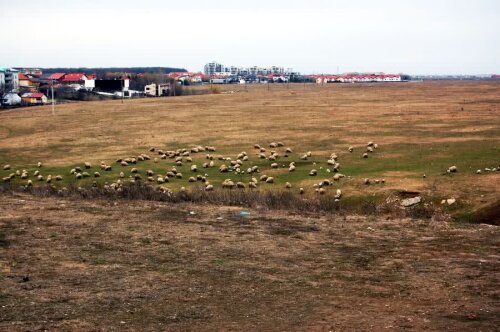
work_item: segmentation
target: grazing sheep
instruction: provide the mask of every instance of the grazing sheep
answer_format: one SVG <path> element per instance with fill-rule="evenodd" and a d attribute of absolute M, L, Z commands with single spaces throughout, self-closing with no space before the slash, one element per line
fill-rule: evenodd
<path fill-rule="evenodd" d="M 138 161 L 144 161 L 145 160 L 143 156 L 139 155 L 137 158 Z"/>
<path fill-rule="evenodd" d="M 481 170 L 479 168 L 476 172 L 476 174 L 481 174 Z"/>
<path fill-rule="evenodd" d="M 95 178 L 100 177 L 100 173 L 96 171 L 95 173 L 94 171 L 94 177 L 97 177 Z"/>
<path fill-rule="evenodd" d="M 182 166 L 182 162 L 181 161 L 177 161 L 176 164 L 178 166 Z"/>
<path fill-rule="evenodd" d="M 287 189 L 293 188 L 292 187 L 292 186 L 290 182 L 286 182 L 285 187 Z"/>
<path fill-rule="evenodd" d="M 255 182 L 251 181 L 248 183 L 249 188 L 253 188 L 253 189 L 257 188 L 257 184 Z"/>
<path fill-rule="evenodd" d="M 208 168 L 209 166 L 210 165 L 206 162 L 205 161 L 202 165 L 203 168 Z"/>
<path fill-rule="evenodd" d="M 293 153 L 293 150 L 290 148 L 286 148 L 285 152 L 288 153 Z"/>
<path fill-rule="evenodd" d="M 185 187 L 181 187 L 180 190 L 181 193 L 185 193 L 186 192 L 186 188 Z"/>
<path fill-rule="evenodd" d="M 260 159 L 266 159 L 267 158 L 265 154 L 266 153 L 260 153 L 259 156 Z"/>
<path fill-rule="evenodd" d="M 269 144 L 269 147 L 274 148 L 275 148 L 279 145 L 277 143 L 273 142 Z"/>
<path fill-rule="evenodd" d="M 158 163 L 158 159 L 156 156 L 153 161 L 154 163 Z"/>
<path fill-rule="evenodd" d="M 81 173 L 82 171 L 83 170 L 79 167 L 75 167 L 74 169 L 76 173 L 77 172 Z"/>
<path fill-rule="evenodd" d="M 330 159 L 327 161 L 328 166 L 329 165 L 335 165 L 336 162 L 334 161 L 336 160 Z"/>
<path fill-rule="evenodd" d="M 274 183 L 274 178 L 272 177 L 266 177 L 268 178 L 264 181 L 267 183 Z"/>
<path fill-rule="evenodd" d="M 305 190 L 304 192 L 304 188 L 300 187 L 302 188 L 299 188 L 299 192 L 301 195 L 304 194 Z"/>
<path fill-rule="evenodd" d="M 376 149 L 378 148 L 378 144 L 376 143 L 372 146 Z"/>
<path fill-rule="evenodd" d="M 147 180 L 150 182 L 154 182 L 154 178 L 151 176 L 149 176 L 148 178 L 147 176 Z"/>
<path fill-rule="evenodd" d="M 90 162 L 86 162 L 85 161 L 84 166 L 86 169 L 90 169 L 91 167 L 91 163 Z"/>
<path fill-rule="evenodd" d="M 124 172 L 120 172 L 119 175 L 120 178 L 124 178 L 125 176 Z"/>
<path fill-rule="evenodd" d="M 317 191 L 320 195 L 324 195 L 326 192 L 327 191 L 323 188 L 319 188 Z"/>
<path fill-rule="evenodd" d="M 182 173 L 178 172 L 180 173 L 176 173 L 176 178 L 181 179 L 183 177 Z"/>
<path fill-rule="evenodd" d="M 192 177 L 191 176 L 188 180 L 188 182 L 196 182 L 196 178 Z"/>
<path fill-rule="evenodd" d="M 222 186 L 223 188 L 227 188 L 230 189 L 234 188 L 235 185 L 233 181 L 229 179 L 227 179 L 223 181 Z"/>
<path fill-rule="evenodd" d="M 166 176 L 169 177 L 175 177 L 175 173 L 171 171 L 170 171 L 166 173 Z"/>
<path fill-rule="evenodd" d="M 278 168 L 279 165 L 276 163 L 272 163 L 271 166 L 271 168 Z"/>
<path fill-rule="evenodd" d="M 228 167 L 224 164 L 220 166 L 219 169 L 220 172 L 224 173 L 229 171 Z"/>
<path fill-rule="evenodd" d="M 277 142 L 277 146 L 279 147 L 283 147 L 284 145 L 284 143 L 282 142 Z"/>
<path fill-rule="evenodd" d="M 258 144 L 254 144 L 254 148 L 257 149 L 261 149 L 261 146 Z"/>
<path fill-rule="evenodd" d="M 260 152 L 263 153 L 265 153 L 267 151 L 266 148 L 262 148 L 264 147 L 260 148 Z"/>
<path fill-rule="evenodd" d="M 43 181 L 44 179 L 44 177 L 42 175 L 38 175 L 37 177 L 38 181 Z"/>
<path fill-rule="evenodd" d="M 82 177 L 90 177 L 90 174 L 87 172 L 83 172 L 81 173 Z"/>
<path fill-rule="evenodd" d="M 192 158 L 191 157 L 187 157 L 186 160 L 186 162 L 192 162 Z"/>
<path fill-rule="evenodd" d="M 104 169 L 106 171 L 112 171 L 112 167 L 110 165 L 106 165 Z"/>
<path fill-rule="evenodd" d="M 76 173 L 76 169 L 74 168 L 70 170 L 70 175 L 72 175 Z"/>
<path fill-rule="evenodd" d="M 33 175 L 36 177 L 41 173 L 37 170 L 38 171 L 35 171 Z"/>
<path fill-rule="evenodd" d="M 306 153 L 307 157 L 311 157 L 312 155 L 311 151 L 309 151 Z"/>
<path fill-rule="evenodd" d="M 15 176 L 21 176 L 21 171 L 20 170 L 16 170 L 15 174 L 17 175 Z"/>
<path fill-rule="evenodd" d="M 137 168 L 133 168 L 129 171 L 132 173 L 138 173 L 138 169 Z"/>
<path fill-rule="evenodd" d="M 209 166 L 211 168 L 215 166 L 215 165 L 214 161 L 210 161 Z"/>
<path fill-rule="evenodd" d="M 447 171 L 449 173 L 454 173 L 458 171 L 457 167 L 455 166 L 450 166 Z"/>
<path fill-rule="evenodd" d="M 367 152 L 373 153 L 372 152 L 374 151 L 373 147 L 369 146 L 367 148 Z"/>
<path fill-rule="evenodd" d="M 12 177 L 7 176 L 9 177 L 4 177 L 2 178 L 3 182 L 10 182 L 11 178 Z"/>
<path fill-rule="evenodd" d="M 364 184 L 367 185 L 371 184 L 370 183 L 370 180 L 367 178 L 364 179 Z"/>
<path fill-rule="evenodd" d="M 27 183 L 27 187 L 32 187 L 33 185 L 32 180 L 28 180 Z"/>
<path fill-rule="evenodd" d="M 245 188 L 245 184 L 241 182 L 237 182 L 236 184 L 237 188 Z"/>
<path fill-rule="evenodd" d="M 295 171 L 296 167 L 294 164 L 291 164 L 289 167 L 289 172 L 291 172 Z"/>
<path fill-rule="evenodd" d="M 124 166 L 128 166 L 128 163 L 125 161 L 121 161 L 120 165 L 126 167 Z"/>
<path fill-rule="evenodd" d="M 351 154 L 354 150 L 354 149 L 352 146 L 348 148 L 348 150 Z"/>
<path fill-rule="evenodd" d="M 249 159 L 250 158 L 246 155 L 241 159 L 244 161 L 248 161 Z"/>
<path fill-rule="evenodd" d="M 205 191 L 212 191 L 214 190 L 214 186 L 210 184 L 208 184 L 207 186 L 206 184 Z"/>
<path fill-rule="evenodd" d="M 307 154 L 305 154 L 301 156 L 300 159 L 303 160 L 307 160 L 308 158 Z"/>
<path fill-rule="evenodd" d="M 141 155 L 144 159 L 145 160 L 150 160 L 151 158 L 149 155 L 145 154 L 141 154 Z"/>
<path fill-rule="evenodd" d="M 385 179 L 381 179 L 381 183 L 384 184 L 385 184 L 386 179 L 385 181 Z"/>
<path fill-rule="evenodd" d="M 152 152 L 156 151 L 155 150 L 155 147 L 150 147 L 149 151 Z"/>
<path fill-rule="evenodd" d="M 364 153 L 362 157 L 366 159 L 367 157 L 368 159 L 368 153 Z"/>
<path fill-rule="evenodd" d="M 38 162 L 37 165 L 38 168 L 40 168 L 44 165 L 40 162 Z"/>
<path fill-rule="evenodd" d="M 317 174 L 317 170 L 316 169 L 312 169 L 309 173 L 309 176 L 316 176 Z"/>
<path fill-rule="evenodd" d="M 12 167 L 8 164 L 3 166 L 3 170 L 10 170 L 11 168 Z"/>
<path fill-rule="evenodd" d="M 262 181 L 266 181 L 268 177 L 268 176 L 264 174 L 260 176 L 259 180 Z"/>
<path fill-rule="evenodd" d="M 150 176 L 154 175 L 154 172 L 151 170 L 147 170 L 146 173 L 149 177 Z"/>
<path fill-rule="evenodd" d="M 27 179 L 28 178 L 28 174 L 23 172 L 21 175 L 21 179 Z"/>
<path fill-rule="evenodd" d="M 371 141 L 369 142 L 368 142 L 367 146 L 369 147 L 374 145 L 374 143 L 375 142 Z"/>
<path fill-rule="evenodd" d="M 76 173 L 75 177 L 77 178 L 75 179 L 81 179 L 82 178 L 82 174 L 80 173 Z M 49 178 L 46 180 L 49 181 Z"/>
<path fill-rule="evenodd" d="M 338 189 L 337 188 L 336 193 L 334 197 L 336 199 L 340 199 L 342 195 L 342 193 L 340 189 Z"/>
<path fill-rule="evenodd" d="M 276 156 L 274 155 L 270 155 L 268 158 L 269 161 L 273 161 L 276 160 Z"/>
<path fill-rule="evenodd" d="M 160 157 L 160 159 L 166 159 L 167 157 L 167 155 L 166 154 L 162 154 Z"/>

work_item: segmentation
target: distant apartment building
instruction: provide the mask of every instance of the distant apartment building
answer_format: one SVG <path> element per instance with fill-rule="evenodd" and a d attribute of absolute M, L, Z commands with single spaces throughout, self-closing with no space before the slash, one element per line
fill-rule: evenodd
<path fill-rule="evenodd" d="M 209 76 L 215 76 L 213 75 L 224 76 L 243 76 L 272 75 L 280 75 L 289 74 L 293 72 L 292 68 L 287 68 L 286 70 L 282 67 L 275 66 L 267 67 L 252 66 L 247 68 L 232 66 L 225 66 L 214 61 L 213 62 L 207 63 L 204 67 L 204 73 Z"/>
<path fill-rule="evenodd" d="M 9 92 L 18 92 L 19 88 L 19 71 L 16 70 L 12 68 L 0 67 L 0 91 Z"/>

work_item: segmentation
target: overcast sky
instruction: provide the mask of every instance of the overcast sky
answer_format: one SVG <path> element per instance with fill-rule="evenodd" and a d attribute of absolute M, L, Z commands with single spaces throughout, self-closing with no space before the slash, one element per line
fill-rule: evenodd
<path fill-rule="evenodd" d="M 500 73 L 500 0 L 300 0 L 205 1 L 159 0 L 44 0 L 0 0 L 0 66 L 33 66 L 48 67 L 169 66 L 180 67 L 199 72 L 205 63 L 214 60 L 226 65 L 247 66 L 268 66 L 275 65 L 293 68 L 304 73 L 331 73 L 353 71 L 379 71 L 410 74 L 451 73 L 461 74 Z"/>

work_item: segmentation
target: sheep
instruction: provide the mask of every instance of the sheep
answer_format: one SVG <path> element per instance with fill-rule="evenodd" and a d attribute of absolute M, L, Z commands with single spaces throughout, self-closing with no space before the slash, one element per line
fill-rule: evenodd
<path fill-rule="evenodd" d="M 202 165 L 203 168 L 208 168 L 209 166 L 210 165 L 206 162 L 205 161 Z"/>
<path fill-rule="evenodd" d="M 168 176 L 164 176 L 166 177 L 163 177 L 163 181 L 166 183 L 170 182 L 169 181 L 169 177 Z"/>
<path fill-rule="evenodd" d="M 225 158 L 221 155 L 220 155 L 216 158 L 219 160 L 225 160 Z"/>
<path fill-rule="evenodd" d="M 336 160 L 330 159 L 327 161 L 328 166 L 329 165 L 335 165 L 336 162 L 334 161 Z"/>
<path fill-rule="evenodd" d="M 386 180 L 385 179 L 381 179 L 381 183 L 384 184 L 385 184 Z"/>
<path fill-rule="evenodd" d="M 185 193 L 186 192 L 186 188 L 185 187 L 181 187 L 180 190 L 181 193 Z"/>
<path fill-rule="evenodd" d="M 141 180 L 142 178 L 140 174 L 134 174 L 134 175 L 133 179 L 137 181 Z"/>
<path fill-rule="evenodd" d="M 367 185 L 371 184 L 370 183 L 370 180 L 367 178 L 364 179 L 364 184 Z"/>
<path fill-rule="evenodd" d="M 268 158 L 269 161 L 273 161 L 276 160 L 276 156 L 274 155 L 270 155 Z"/>
<path fill-rule="evenodd" d="M 266 148 L 261 147 L 259 151 L 262 153 L 265 153 L 267 151 Z"/>
<path fill-rule="evenodd" d="M 105 171 L 112 171 L 112 167 L 110 165 L 106 165 L 104 168 Z"/>
<path fill-rule="evenodd" d="M 94 177 L 97 177 L 95 178 L 100 177 L 100 173 L 96 171 L 95 173 L 94 171 Z"/>
<path fill-rule="evenodd" d="M 278 168 L 278 164 L 276 163 L 272 163 L 271 166 L 271 168 L 276 168 L 274 169 Z"/>
<path fill-rule="evenodd" d="M 209 166 L 211 168 L 215 166 L 215 165 L 214 161 L 210 161 Z"/>
<path fill-rule="evenodd" d="M 378 148 L 378 144 L 376 143 L 372 146 L 376 149 Z"/>
<path fill-rule="evenodd" d="M 316 169 L 312 169 L 309 173 L 309 176 L 316 176 L 317 174 L 317 170 Z"/>
<path fill-rule="evenodd" d="M 285 152 L 288 153 L 293 153 L 293 150 L 292 149 L 288 147 L 289 148 L 286 148 Z"/>
<path fill-rule="evenodd" d="M 87 172 L 83 172 L 81 173 L 82 177 L 90 177 L 90 174 Z"/>
<path fill-rule="evenodd" d="M 170 171 L 166 173 L 166 177 L 175 177 L 175 173 L 171 171 Z"/>
<path fill-rule="evenodd" d="M 268 178 L 264 181 L 267 183 L 274 183 L 274 178 L 272 177 L 266 177 Z"/>
<path fill-rule="evenodd" d="M 267 157 L 265 153 L 261 153 L 258 155 L 260 159 L 266 159 Z"/>
<path fill-rule="evenodd" d="M 327 191 L 323 188 L 319 188 L 318 190 L 317 188 L 317 192 L 321 195 L 324 195 L 326 192 Z"/>
<path fill-rule="evenodd" d="M 216 148 L 212 146 L 210 146 L 210 148 L 209 146 L 207 150 L 211 152 L 215 152 L 216 150 Z"/>
<path fill-rule="evenodd" d="M 151 158 L 149 155 L 145 154 L 141 154 L 141 155 L 144 159 L 145 160 L 150 160 Z"/>
<path fill-rule="evenodd" d="M 274 148 L 275 148 L 279 145 L 277 143 L 273 142 L 269 144 L 269 147 Z"/>
<path fill-rule="evenodd" d="M 311 151 L 309 151 L 306 153 L 307 157 L 311 157 L 312 155 Z"/>
<path fill-rule="evenodd" d="M 167 156 L 166 154 L 162 154 L 161 156 L 160 154 L 160 159 L 164 160 L 165 158 L 166 160 Z"/>
<path fill-rule="evenodd" d="M 338 189 L 337 188 L 336 193 L 334 197 L 336 199 L 340 199 L 342 195 L 342 193 L 340 189 Z"/>
<path fill-rule="evenodd" d="M 76 173 L 75 177 L 77 178 L 75 179 L 81 179 L 82 177 L 82 173 Z M 49 179 L 46 180 L 49 181 Z"/>
<path fill-rule="evenodd" d="M 296 167 L 294 164 L 291 164 L 289 167 L 289 172 L 291 172 L 295 171 Z"/>
<path fill-rule="evenodd" d="M 86 169 L 90 169 L 91 167 L 91 163 L 90 162 L 86 162 L 85 161 L 84 166 Z"/>
<path fill-rule="evenodd" d="M 246 154 L 242 159 L 242 161 L 248 161 L 249 159 L 249 158 Z"/>
<path fill-rule="evenodd" d="M 147 180 L 150 182 L 154 182 L 154 180 L 155 182 L 154 177 L 150 176 L 146 178 L 148 179 Z"/>
<path fill-rule="evenodd" d="M 4 177 L 2 178 L 3 182 L 10 182 L 11 178 L 8 176 L 9 177 Z"/>
<path fill-rule="evenodd" d="M 259 180 L 262 181 L 266 181 L 268 177 L 268 176 L 264 174 L 260 176 Z"/>
<path fill-rule="evenodd" d="M 229 179 L 227 179 L 222 182 L 222 187 L 225 188 L 231 189 L 234 188 L 235 185 L 233 181 Z"/>
<path fill-rule="evenodd" d="M 172 173 L 176 174 L 178 172 L 175 166 L 173 166 L 171 170 Z"/>
<path fill-rule="evenodd" d="M 146 173 L 148 176 L 153 176 L 154 175 L 154 171 L 150 170 L 147 170 Z"/>
<path fill-rule="evenodd" d="M 186 160 L 186 162 L 192 162 L 192 158 L 191 157 L 187 157 Z"/>
<path fill-rule="evenodd" d="M 237 182 L 236 184 L 237 188 L 245 188 L 245 184 L 241 182 Z"/>
<path fill-rule="evenodd" d="M 21 176 L 21 171 L 20 170 L 16 170 L 15 174 L 17 175 L 15 176 Z"/>
<path fill-rule="evenodd" d="M 79 167 L 76 167 L 74 168 L 75 172 L 81 173 L 82 171 L 83 170 Z"/>
<path fill-rule="evenodd" d="M 196 182 L 196 178 L 192 177 L 191 176 L 188 180 L 188 182 Z"/>
<path fill-rule="evenodd" d="M 293 188 L 292 187 L 292 186 L 290 182 L 286 182 L 285 187 L 287 189 Z"/>
<path fill-rule="evenodd" d="M 152 152 L 156 151 L 155 150 L 155 147 L 150 147 L 149 151 Z"/>
<path fill-rule="evenodd" d="M 373 153 L 372 152 L 374 151 L 373 147 L 369 146 L 367 148 L 367 152 Z"/>
<path fill-rule="evenodd" d="M 137 158 L 138 161 L 144 161 L 145 160 L 143 156 L 139 155 Z"/>
<path fill-rule="evenodd" d="M 301 156 L 300 159 L 303 160 L 307 160 L 308 158 L 307 154 L 305 154 Z"/>
<path fill-rule="evenodd" d="M 183 177 L 182 173 L 178 172 L 180 173 L 176 173 L 176 178 L 181 179 Z"/>
<path fill-rule="evenodd" d="M 28 180 L 27 183 L 27 187 L 32 187 L 33 185 L 32 180 Z"/>
<path fill-rule="evenodd" d="M 449 173 L 454 173 L 458 171 L 458 168 L 455 166 L 450 166 L 447 171 Z"/>
<path fill-rule="evenodd" d="M 207 186 L 206 184 L 205 191 L 212 191 L 214 190 L 214 186 L 210 184 L 208 184 Z"/>
<path fill-rule="evenodd" d="M 12 167 L 8 164 L 7 164 L 3 166 L 3 170 L 10 170 L 11 168 Z"/>
<path fill-rule="evenodd" d="M 374 143 L 375 142 L 371 141 L 367 143 L 367 146 L 370 147 L 374 145 Z"/>
<path fill-rule="evenodd" d="M 124 178 L 125 176 L 124 172 L 120 172 L 119 175 L 120 178 Z"/>
<path fill-rule="evenodd" d="M 44 177 L 42 175 L 38 175 L 37 177 L 38 181 L 43 181 L 44 179 Z"/>
<path fill-rule="evenodd" d="M 368 159 L 368 153 L 363 153 L 362 157 L 366 159 L 367 157 Z"/>
<path fill-rule="evenodd" d="M 253 189 L 257 188 L 257 184 L 255 182 L 251 181 L 248 183 L 248 187 L 250 188 L 254 188 Z"/>
<path fill-rule="evenodd" d="M 277 146 L 279 147 L 283 147 L 284 145 L 284 143 L 282 142 L 277 142 Z"/>
<path fill-rule="evenodd" d="M 219 167 L 219 171 L 222 173 L 225 173 L 229 171 L 228 167 L 224 164 Z"/>
<path fill-rule="evenodd" d="M 352 153 L 354 150 L 354 149 L 351 145 L 348 149 L 348 152 Z"/>
<path fill-rule="evenodd" d="M 156 156 L 153 161 L 154 163 L 158 163 L 158 159 Z"/>
<path fill-rule="evenodd" d="M 299 188 L 299 192 L 301 195 L 304 194 L 305 190 L 304 192 L 304 188 L 300 187 L 302 188 Z"/>
<path fill-rule="evenodd" d="M 23 172 L 21 175 L 21 179 L 27 179 L 28 178 L 28 174 Z"/>
<path fill-rule="evenodd" d="M 254 144 L 254 149 L 261 149 L 261 146 L 258 144 Z"/>
<path fill-rule="evenodd" d="M 38 162 L 37 165 L 38 168 L 40 168 L 44 165 L 40 162 Z"/>
<path fill-rule="evenodd" d="M 479 169 L 476 171 L 476 174 L 481 174 L 482 171 Z"/>
<path fill-rule="evenodd" d="M 177 161 L 176 164 L 176 165 L 180 167 L 181 165 L 182 167 L 182 162 L 181 161 Z"/>

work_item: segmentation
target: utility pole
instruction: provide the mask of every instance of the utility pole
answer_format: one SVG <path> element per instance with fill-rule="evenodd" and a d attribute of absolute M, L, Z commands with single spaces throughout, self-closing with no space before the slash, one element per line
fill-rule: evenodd
<path fill-rule="evenodd" d="M 52 107 L 52 115 L 55 115 L 55 106 L 54 93 L 54 89 L 53 84 L 54 86 L 54 81 L 52 78 L 51 83 L 51 91 Z"/>

